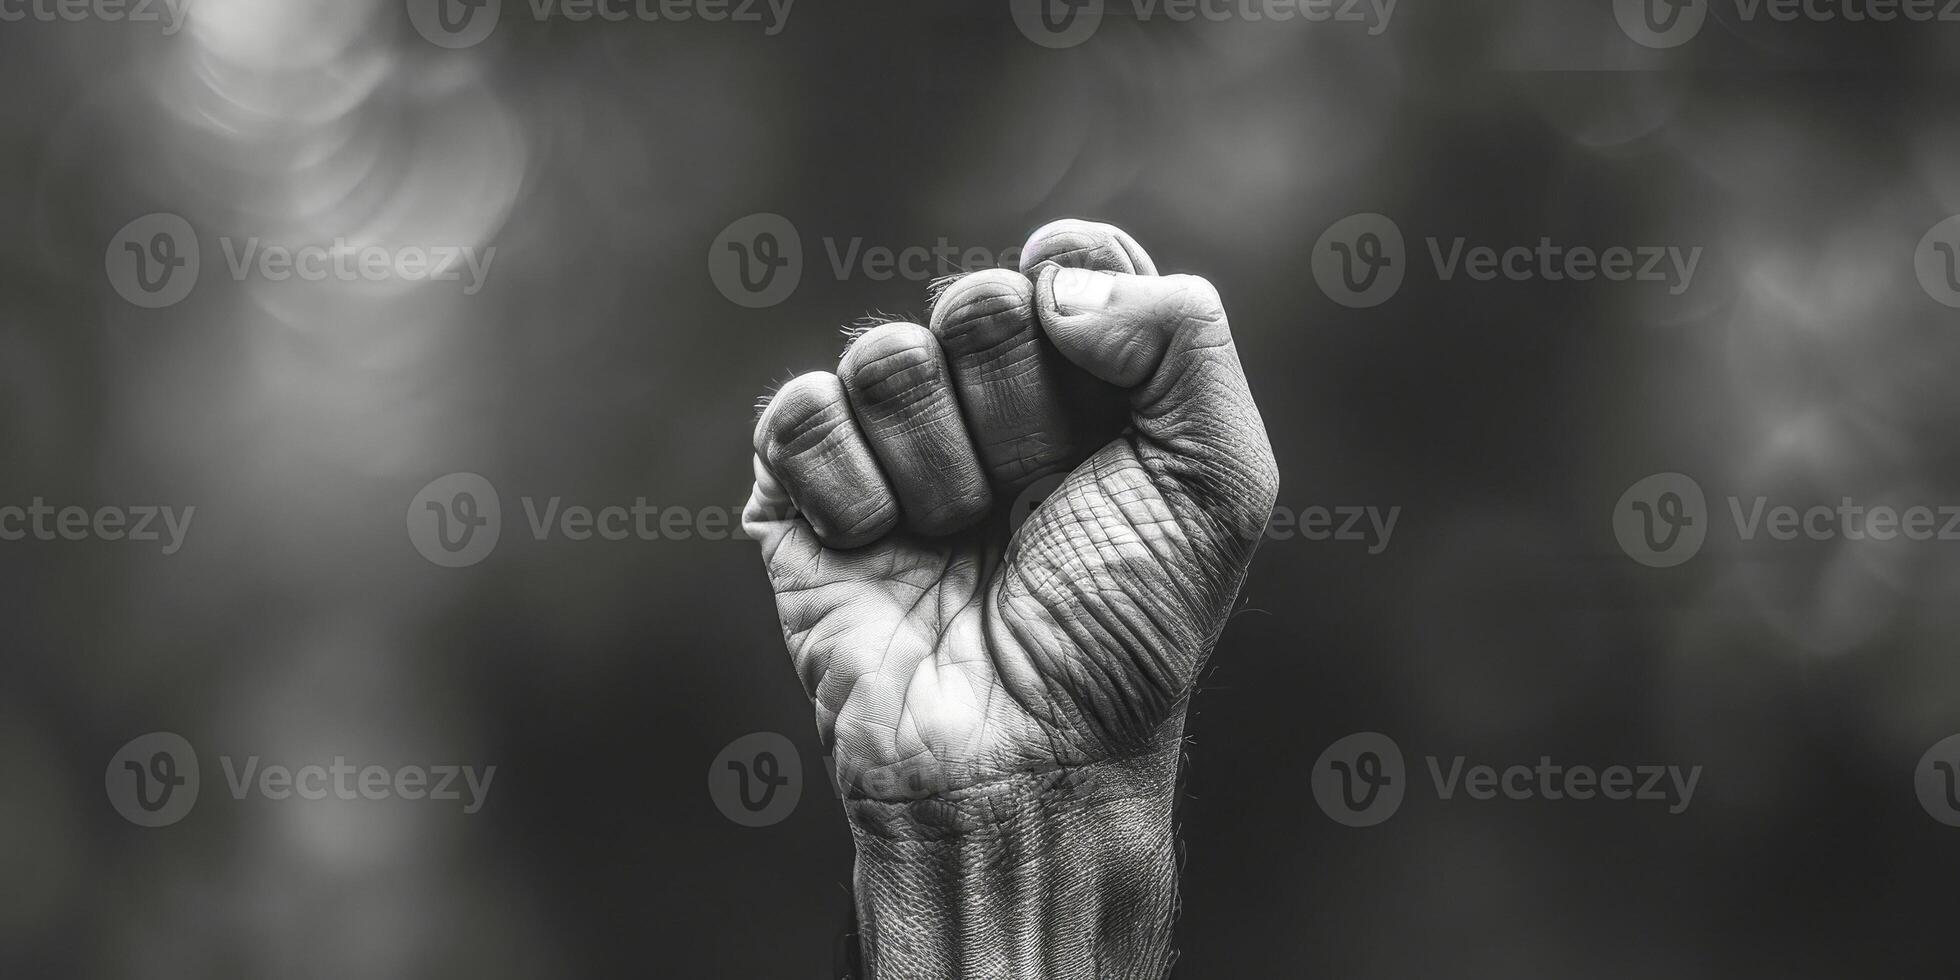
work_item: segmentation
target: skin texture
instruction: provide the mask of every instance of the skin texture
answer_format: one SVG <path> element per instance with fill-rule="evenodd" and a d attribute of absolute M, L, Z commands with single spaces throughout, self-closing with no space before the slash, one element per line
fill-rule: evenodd
<path fill-rule="evenodd" d="M 1022 269 L 980 272 L 956 281 L 937 298 L 929 324 L 882 324 L 856 338 L 835 371 L 798 376 L 767 404 L 755 429 L 756 483 L 744 524 L 760 543 L 792 661 L 813 703 L 858 847 L 857 881 L 865 961 L 871 976 L 1162 976 L 1170 964 L 1169 925 L 1175 913 L 1174 796 L 1183 721 L 1199 673 L 1230 613 L 1277 493 L 1277 470 L 1216 290 L 1195 276 L 1164 276 L 1125 232 L 1073 219 L 1044 226 L 1029 240 Z M 1041 503 L 1018 529 L 1009 516 L 1036 493 Z"/>

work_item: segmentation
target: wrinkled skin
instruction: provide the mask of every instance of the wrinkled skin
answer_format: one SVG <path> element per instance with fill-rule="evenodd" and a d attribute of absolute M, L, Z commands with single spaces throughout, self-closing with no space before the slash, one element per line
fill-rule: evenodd
<path fill-rule="evenodd" d="M 756 485 L 744 522 L 761 544 L 788 646 L 848 797 L 884 801 L 953 798 L 1000 780 L 1174 749 L 1197 676 L 1227 619 L 1277 492 L 1277 469 L 1215 290 L 1201 278 L 1157 275 L 1151 260 L 1129 236 L 1106 225 L 1063 220 L 1034 233 L 1021 271 L 993 270 L 962 278 L 939 295 L 929 326 L 885 323 L 857 337 L 835 372 L 800 376 L 774 395 L 756 426 Z M 1068 474 L 1014 534 L 1008 514 L 1053 483 L 1054 473 Z"/>

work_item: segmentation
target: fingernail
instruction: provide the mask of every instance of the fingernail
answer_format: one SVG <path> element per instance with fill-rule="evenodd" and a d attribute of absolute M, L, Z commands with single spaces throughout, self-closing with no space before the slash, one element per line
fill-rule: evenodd
<path fill-rule="evenodd" d="M 1062 268 L 1054 277 L 1052 285 L 1053 300 L 1059 313 L 1070 315 L 1099 310 L 1107 306 L 1114 286 L 1113 276 L 1078 268 Z"/>

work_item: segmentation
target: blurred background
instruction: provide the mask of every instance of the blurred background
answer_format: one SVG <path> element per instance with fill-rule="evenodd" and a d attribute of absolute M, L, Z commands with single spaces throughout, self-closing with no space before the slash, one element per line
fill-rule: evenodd
<path fill-rule="evenodd" d="M 943 260 L 884 268 L 870 251 L 950 248 L 995 262 L 1049 218 L 1085 215 L 1130 229 L 1165 270 L 1206 274 L 1223 292 L 1283 468 L 1282 507 L 1401 508 L 1389 542 L 1269 540 L 1191 718 L 1179 977 L 1948 976 L 1960 838 L 1913 791 L 1927 749 L 1960 729 L 1960 541 L 1742 540 L 1726 503 L 1959 505 L 1960 315 L 1918 271 L 1960 203 L 1959 22 L 1779 21 L 1702 0 L 1697 34 L 1638 37 L 1625 2 L 1409 0 L 1330 21 L 1254 19 L 1236 2 L 1214 21 L 1111 0 L 1087 39 L 1043 35 L 1007 4 L 758 3 L 755 20 L 582 20 L 520 0 L 442 10 L 398 0 L 194 0 L 174 29 L 95 7 L 1 6 L 0 71 L 0 506 L 196 508 L 178 549 L 99 534 L 0 541 L 7 625 L 0 635 L 0 977 L 829 977 L 848 908 L 851 849 L 752 544 L 703 534 L 612 541 L 532 534 L 524 502 L 733 510 L 747 497 L 753 399 L 776 381 L 834 363 L 839 326 L 871 311 L 917 315 Z M 1704 766 L 1693 804 L 1437 799 L 1418 771 L 1427 755 L 1481 762 Z M 221 761 L 497 767 L 478 812 L 439 801 L 233 798 Z M 1703 249 L 1692 283 L 1443 280 L 1430 241 Z M 1388 733 L 1409 757 L 1410 798 L 1388 823 L 1354 830 L 1315 808 L 1308 773 L 1327 744 L 1360 730 Z M 1615 542 L 1615 502 L 1639 479 L 1688 473 L 1707 494 L 1708 541 L 1691 562 L 1648 568 Z M 1387 303 L 1359 310 L 1332 300 L 1312 274 L 1321 234 L 1350 214 L 1388 215 L 1407 238 L 1405 283 Z M 296 250 L 495 249 L 479 282 L 382 275 L 307 281 L 234 260 L 253 242 Z M 775 824 L 743 827 L 710 794 L 725 745 L 752 732 L 782 733 L 801 755 L 801 800 Z M 168 827 L 138 827 L 113 801 L 121 746 L 151 731 L 181 735 L 202 767 L 195 809 Z M 411 531 L 425 487 L 451 473 L 479 474 L 501 497 L 501 537 L 462 568 L 427 560 Z M 728 247 L 780 229 L 791 286 L 763 295 L 729 287 Z M 130 264 L 195 255 L 196 284 L 181 298 L 129 290 Z M 188 251 L 158 247 L 156 213 L 195 230 Z"/>

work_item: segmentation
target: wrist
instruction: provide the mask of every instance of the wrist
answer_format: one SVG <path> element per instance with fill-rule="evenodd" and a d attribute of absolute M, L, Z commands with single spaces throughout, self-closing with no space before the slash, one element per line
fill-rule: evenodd
<path fill-rule="evenodd" d="M 847 797 L 845 804 L 857 846 L 856 889 L 863 963 L 869 978 L 1038 977 L 1157 978 L 1167 975 L 1172 957 L 1171 932 L 1177 904 L 1174 805 L 1180 740 L 1171 738 L 1162 749 L 1144 755 L 1037 773 L 1018 774 L 924 800 L 886 801 Z"/>

